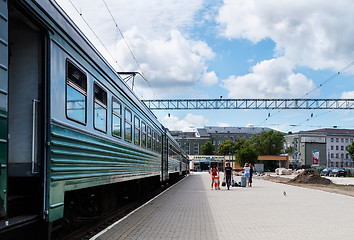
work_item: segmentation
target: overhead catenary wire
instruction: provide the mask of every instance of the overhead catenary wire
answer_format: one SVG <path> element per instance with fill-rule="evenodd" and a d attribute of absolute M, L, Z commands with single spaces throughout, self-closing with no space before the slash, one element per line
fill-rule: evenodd
<path fill-rule="evenodd" d="M 124 71 L 122 67 L 119 65 L 117 60 L 111 53 L 103 42 L 98 35 L 90 25 L 78 8 L 72 1 L 73 0 L 68 0 L 77 13 L 78 13 L 84 22 L 97 39 L 109 55 L 114 61 L 121 70 Z M 139 72 L 139 74 L 143 79 L 147 83 L 155 97 L 157 100 L 157 97 L 152 87 L 147 79 L 144 75 L 139 63 L 136 58 L 128 44 L 123 34 L 118 27 L 118 25 L 112 15 L 106 3 L 104 1 L 104 3 L 108 10 L 115 24 L 119 31 L 118 32 L 120 33 L 124 40 L 128 48 L 139 68 L 142 73 L 141 75 Z M 141 98 L 143 98 L 143 97 L 140 93 Z"/>
<path fill-rule="evenodd" d="M 71 0 L 69 0 L 69 1 L 76 11 L 80 16 L 87 26 L 95 36 L 101 44 L 106 51 L 111 57 L 115 62 L 120 69 L 123 70 L 123 69 L 118 63 L 118 62 L 115 57 L 112 56 L 112 55 L 105 45 L 96 33 L 89 24 L 86 20 L 83 15 L 78 9 L 75 5 Z"/>
<path fill-rule="evenodd" d="M 322 87 L 326 84 L 334 79 L 354 65 L 354 61 L 350 63 L 344 67 L 328 78 L 321 83 L 317 86 L 311 90 L 306 93 L 306 94 L 301 97 L 303 98 L 309 96 L 309 94 Z"/>
<path fill-rule="evenodd" d="M 279 109 L 276 113 L 272 114 L 271 113 L 270 111 L 267 116 L 262 122 L 257 125 L 257 127 L 261 126 L 263 124 L 267 121 L 272 117 L 273 117 L 281 112 Z M 274 109 L 271 109 L 272 112 Z"/>
<path fill-rule="evenodd" d="M 286 132 L 290 132 L 290 130 L 294 129 L 292 128 L 303 126 L 303 124 L 312 120 L 321 116 L 329 113 L 333 111 L 334 110 L 330 110 L 325 112 L 315 115 L 314 116 L 312 112 L 309 118 L 306 118 L 306 120 L 301 122 L 297 124 L 294 124 L 290 125 L 290 129 Z"/>
<path fill-rule="evenodd" d="M 326 84 L 334 79 L 354 65 L 354 61 L 344 67 L 328 78 L 326 79 L 317 86 L 309 91 L 300 98 L 304 98 L 309 96 L 309 94 L 322 87 Z M 260 126 L 266 122 L 271 118 L 280 113 L 280 111 L 279 109 L 276 113 L 272 114 L 268 113 L 268 116 L 259 124 L 256 126 Z M 272 112 L 275 109 L 271 109 Z M 324 114 L 320 114 L 319 116 L 323 115 Z M 305 122 L 310 120 L 307 119 Z M 329 111 L 330 112 L 325 112 L 327 113 L 331 112 Z"/>
<path fill-rule="evenodd" d="M 157 100 L 157 96 L 154 91 L 150 83 L 146 77 L 142 68 L 141 67 L 139 62 L 134 54 L 125 37 L 123 33 L 119 27 L 118 24 L 109 8 L 105 0 L 102 0 L 113 21 L 115 25 L 115 26 L 120 34 L 126 45 L 129 51 L 137 65 L 137 66 L 141 72 L 139 74 L 147 83 L 155 97 Z"/>
<path fill-rule="evenodd" d="M 117 23 L 108 6 L 106 2 L 104 1 L 106 0 L 102 0 L 113 21 L 115 25 L 115 26 L 118 30 L 118 31 L 120 34 L 132 56 L 137 65 L 140 70 L 143 76 L 144 74 L 142 68 L 141 69 L 140 64 L 134 54 L 128 43 L 125 38 L 123 33 L 119 27 Z"/>
<path fill-rule="evenodd" d="M 313 92 L 318 89 L 322 87 L 326 84 L 334 79 L 354 65 L 354 61 L 344 67 L 328 78 L 321 83 L 317 86 L 311 90 L 306 93 L 306 94 L 302 96 L 302 98 L 306 97 L 312 92 Z M 308 118 L 304 121 L 298 124 L 294 124 L 292 127 L 292 128 L 300 126 L 304 123 L 309 122 L 307 121 L 313 120 L 313 119 L 323 115 L 326 114 L 330 113 L 333 110 L 330 110 L 323 113 L 319 114 L 314 117 L 313 118 L 313 113 L 312 113 L 310 118 Z"/>

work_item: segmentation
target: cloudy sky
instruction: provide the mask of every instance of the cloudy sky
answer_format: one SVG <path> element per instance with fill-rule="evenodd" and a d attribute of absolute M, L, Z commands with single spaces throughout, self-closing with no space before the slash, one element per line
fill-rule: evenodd
<path fill-rule="evenodd" d="M 212 98 L 305 98 L 354 98 L 354 38 L 354 1 L 350 0 L 284 0 L 280 1 L 272 0 L 149 0 L 57 0 L 58 3 L 117 71 L 139 71 L 148 79 L 148 83 L 136 76 L 134 90 L 141 99 Z M 154 111 L 161 122 L 170 129 L 187 131 L 197 127 L 210 126 L 264 126 L 287 132 L 337 126 L 341 128 L 354 128 L 354 112 L 342 110 L 272 110 L 192 110 Z"/>

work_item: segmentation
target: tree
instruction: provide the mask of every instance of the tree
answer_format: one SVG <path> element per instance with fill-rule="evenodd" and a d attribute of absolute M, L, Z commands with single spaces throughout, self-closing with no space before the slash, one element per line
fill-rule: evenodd
<path fill-rule="evenodd" d="M 215 148 L 211 141 L 207 141 L 206 143 L 201 146 L 202 154 L 203 155 L 212 155 L 214 154 L 214 150 Z"/>
<path fill-rule="evenodd" d="M 224 141 L 220 144 L 218 145 L 217 154 L 220 155 L 228 155 L 230 152 L 230 148 L 231 140 L 226 140 Z"/>
<path fill-rule="evenodd" d="M 257 135 L 253 135 L 249 141 L 250 146 L 257 150 L 258 154 L 261 155 L 278 155 L 282 152 L 284 145 L 285 140 L 284 135 L 283 133 L 272 130 L 268 131 L 264 131 Z"/>
<path fill-rule="evenodd" d="M 354 142 L 352 143 L 351 144 L 347 146 L 347 151 L 349 155 L 353 158 L 354 156 Z"/>
<path fill-rule="evenodd" d="M 242 148 L 245 143 L 246 142 L 244 138 L 240 138 L 235 141 L 232 141 L 232 148 L 230 148 L 231 144 L 231 140 L 229 139 L 224 141 L 220 144 L 219 145 L 217 150 L 217 154 L 222 155 L 228 155 L 233 152 L 234 153 L 238 150 Z"/>
<path fill-rule="evenodd" d="M 292 155 L 294 152 L 294 147 L 292 146 L 287 147 L 284 151 L 284 153 L 289 153 L 287 154 Z"/>
<path fill-rule="evenodd" d="M 258 157 L 258 155 L 257 151 L 253 148 L 249 146 L 246 146 L 246 147 L 239 149 L 236 152 L 236 157 L 238 162 L 240 166 L 244 166 L 245 163 L 250 163 L 254 164 L 256 161 Z"/>

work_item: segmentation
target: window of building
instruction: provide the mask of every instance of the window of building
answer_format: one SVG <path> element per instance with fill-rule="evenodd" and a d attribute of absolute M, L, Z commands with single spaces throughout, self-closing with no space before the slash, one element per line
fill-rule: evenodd
<path fill-rule="evenodd" d="M 336 158 L 339 158 L 339 153 L 336 153 Z"/>
<path fill-rule="evenodd" d="M 353 141 L 353 139 L 350 139 L 350 143 L 354 142 Z"/>
<path fill-rule="evenodd" d="M 148 149 L 152 149 L 152 132 L 150 126 L 148 126 L 147 129 L 147 145 Z"/>
<path fill-rule="evenodd" d="M 334 153 L 331 153 L 331 158 L 334 158 Z"/>
<path fill-rule="evenodd" d="M 186 153 L 189 154 L 190 150 L 189 151 L 190 147 L 190 145 L 187 141 L 186 146 Z"/>
<path fill-rule="evenodd" d="M 136 145 L 140 145 L 140 120 L 136 115 L 134 118 L 134 144 Z"/>
<path fill-rule="evenodd" d="M 344 143 L 344 138 L 341 138 L 341 142 Z"/>
<path fill-rule="evenodd" d="M 342 152 L 341 157 L 341 159 L 344 159 L 344 154 Z"/>
<path fill-rule="evenodd" d="M 122 119 L 121 115 L 122 111 L 121 104 L 117 99 L 113 97 L 112 100 L 112 135 L 116 137 L 121 137 L 121 119 Z"/>
<path fill-rule="evenodd" d="M 194 154 L 195 155 L 199 155 L 199 144 L 200 143 L 196 142 L 193 144 L 194 152 L 193 150 Z"/>
<path fill-rule="evenodd" d="M 95 83 L 94 86 L 94 128 L 103 132 L 106 132 L 107 126 L 107 92 L 102 89 L 99 85 Z"/>
<path fill-rule="evenodd" d="M 336 142 L 339 142 L 339 138 L 336 138 Z"/>
<path fill-rule="evenodd" d="M 336 146 L 336 150 L 339 150 L 339 146 Z"/>
<path fill-rule="evenodd" d="M 334 142 L 334 138 L 331 138 L 331 142 Z"/>
<path fill-rule="evenodd" d="M 141 143 L 142 147 L 146 147 L 146 125 L 143 121 L 141 124 Z"/>
<path fill-rule="evenodd" d="M 86 124 L 86 117 L 87 95 L 87 75 L 83 72 L 71 62 L 67 60 L 66 65 L 66 112 L 67 118 L 82 124 Z"/>
<path fill-rule="evenodd" d="M 125 140 L 129 142 L 132 142 L 132 114 L 130 110 L 126 109 L 125 110 L 125 121 L 124 125 L 125 124 L 124 130 L 125 132 L 124 131 Z"/>
<path fill-rule="evenodd" d="M 348 139 L 346 137 L 345 142 L 348 143 Z"/>
<path fill-rule="evenodd" d="M 334 150 L 334 146 L 332 144 L 331 149 L 332 150 Z"/>
<path fill-rule="evenodd" d="M 349 157 L 347 153 L 346 155 L 346 159 L 350 158 Z"/>
<path fill-rule="evenodd" d="M 343 151 L 344 150 L 344 146 L 341 146 L 341 150 Z"/>

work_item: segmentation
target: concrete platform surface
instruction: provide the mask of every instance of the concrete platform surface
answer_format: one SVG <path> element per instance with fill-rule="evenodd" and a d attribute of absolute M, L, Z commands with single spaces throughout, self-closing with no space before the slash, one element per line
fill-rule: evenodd
<path fill-rule="evenodd" d="M 354 239 L 354 198 L 347 196 L 287 185 L 254 179 L 254 187 L 234 187 L 230 189 L 210 190 L 210 175 L 206 173 L 193 173 L 142 207 L 98 234 L 93 239 L 173 239 L 233 239 L 292 240 L 317 239 L 321 240 L 332 239 Z"/>

